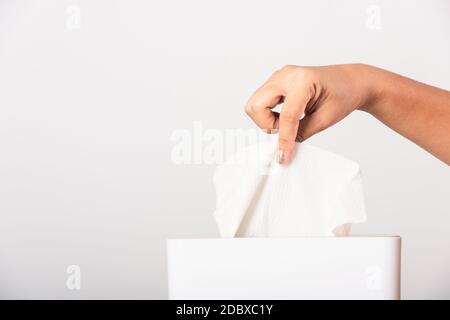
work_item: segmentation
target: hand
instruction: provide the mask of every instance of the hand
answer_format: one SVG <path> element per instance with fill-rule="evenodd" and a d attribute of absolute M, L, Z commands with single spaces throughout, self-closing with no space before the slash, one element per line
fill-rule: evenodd
<path fill-rule="evenodd" d="M 376 88 L 373 84 L 377 69 L 366 65 L 356 64 L 316 67 L 286 66 L 273 74 L 251 97 L 245 107 L 245 111 L 259 127 L 270 133 L 278 129 L 279 133 L 279 149 L 277 159 L 279 163 L 287 163 L 291 157 L 296 143 L 303 141 L 338 122 L 356 109 L 368 109 L 377 95 Z M 279 114 L 271 110 L 280 103 L 284 103 Z"/>

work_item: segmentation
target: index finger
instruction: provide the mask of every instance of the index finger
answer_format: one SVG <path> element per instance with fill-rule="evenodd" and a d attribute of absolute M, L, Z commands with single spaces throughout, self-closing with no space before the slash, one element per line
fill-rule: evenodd
<path fill-rule="evenodd" d="M 279 118 L 279 148 L 277 157 L 277 161 L 281 164 L 288 163 L 292 156 L 295 147 L 295 143 L 298 131 L 299 122 L 304 113 L 306 107 L 310 99 L 310 95 L 307 89 L 305 88 L 289 91 L 285 98 L 283 107 L 282 107 Z"/>

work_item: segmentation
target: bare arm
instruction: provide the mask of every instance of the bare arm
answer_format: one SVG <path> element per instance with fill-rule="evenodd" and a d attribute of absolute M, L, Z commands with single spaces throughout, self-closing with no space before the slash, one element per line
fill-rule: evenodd
<path fill-rule="evenodd" d="M 415 143 L 448 164 L 450 164 L 450 92 L 409 79 L 399 75 L 376 68 L 373 68 L 373 74 L 380 88 L 377 97 L 372 105 L 362 109 L 368 112 L 392 129 Z"/>
<path fill-rule="evenodd" d="M 350 64 L 319 67 L 309 67 L 287 66 L 274 73 L 265 84 L 254 93 L 246 105 L 246 112 L 260 127 L 266 130 L 279 129 L 279 152 L 278 159 L 280 163 L 288 163 L 295 145 L 295 141 L 302 141 L 336 123 L 352 112 L 357 109 L 368 112 L 394 130 L 450 165 L 450 92 L 415 81 L 379 68 L 361 64 Z M 280 115 L 270 110 L 284 101 Z"/>

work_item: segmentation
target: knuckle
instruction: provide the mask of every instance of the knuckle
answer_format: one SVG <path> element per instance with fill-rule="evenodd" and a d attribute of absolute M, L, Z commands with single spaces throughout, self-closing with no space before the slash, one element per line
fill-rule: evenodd
<path fill-rule="evenodd" d="M 284 79 L 286 85 L 289 91 L 291 90 L 295 90 L 300 88 L 304 89 L 303 87 L 310 84 L 314 82 L 316 78 L 316 72 L 314 68 L 308 67 L 299 66 L 291 65 L 285 65 L 280 71 L 280 73 Z"/>
<path fill-rule="evenodd" d="M 260 99 L 253 99 L 249 105 L 250 112 L 252 112 L 252 113 L 256 110 L 260 110 L 266 107 L 266 104 Z"/>
<path fill-rule="evenodd" d="M 288 147 L 294 143 L 296 141 L 293 139 L 289 139 L 288 137 L 284 136 L 279 136 L 279 139 L 278 139 L 280 146 L 284 147 L 284 148 Z"/>
<path fill-rule="evenodd" d="M 296 68 L 296 66 L 292 65 L 285 65 L 277 70 L 271 75 L 270 79 L 276 79 L 280 77 L 283 77 L 292 73 Z"/>
<path fill-rule="evenodd" d="M 295 79 L 304 81 L 307 80 L 312 80 L 314 77 L 314 71 L 312 68 L 302 67 L 300 69 L 299 67 L 295 75 Z"/>
<path fill-rule="evenodd" d="M 290 73 L 297 69 L 297 66 L 293 65 L 284 65 L 280 70 L 281 72 L 286 73 Z"/>
<path fill-rule="evenodd" d="M 248 102 L 245 106 L 244 110 L 247 115 L 249 115 L 249 116 L 253 114 L 253 110 L 250 104 Z"/>
<path fill-rule="evenodd" d="M 295 122 L 299 121 L 300 116 L 296 113 L 291 111 L 285 111 L 280 114 L 280 119 L 284 122 Z"/>
<path fill-rule="evenodd" d="M 269 78 L 268 83 L 272 82 L 276 79 L 279 78 L 281 73 L 282 73 L 281 70 L 275 70 L 277 71 L 273 72 Z"/>

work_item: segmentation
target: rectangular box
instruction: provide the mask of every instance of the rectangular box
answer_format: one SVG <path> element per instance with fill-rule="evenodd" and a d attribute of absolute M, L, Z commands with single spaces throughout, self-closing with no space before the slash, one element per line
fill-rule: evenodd
<path fill-rule="evenodd" d="M 348 237 L 261 238 L 205 239 L 167 239 L 168 275 L 169 299 L 400 299 L 401 238 L 397 236 L 352 236 Z"/>

